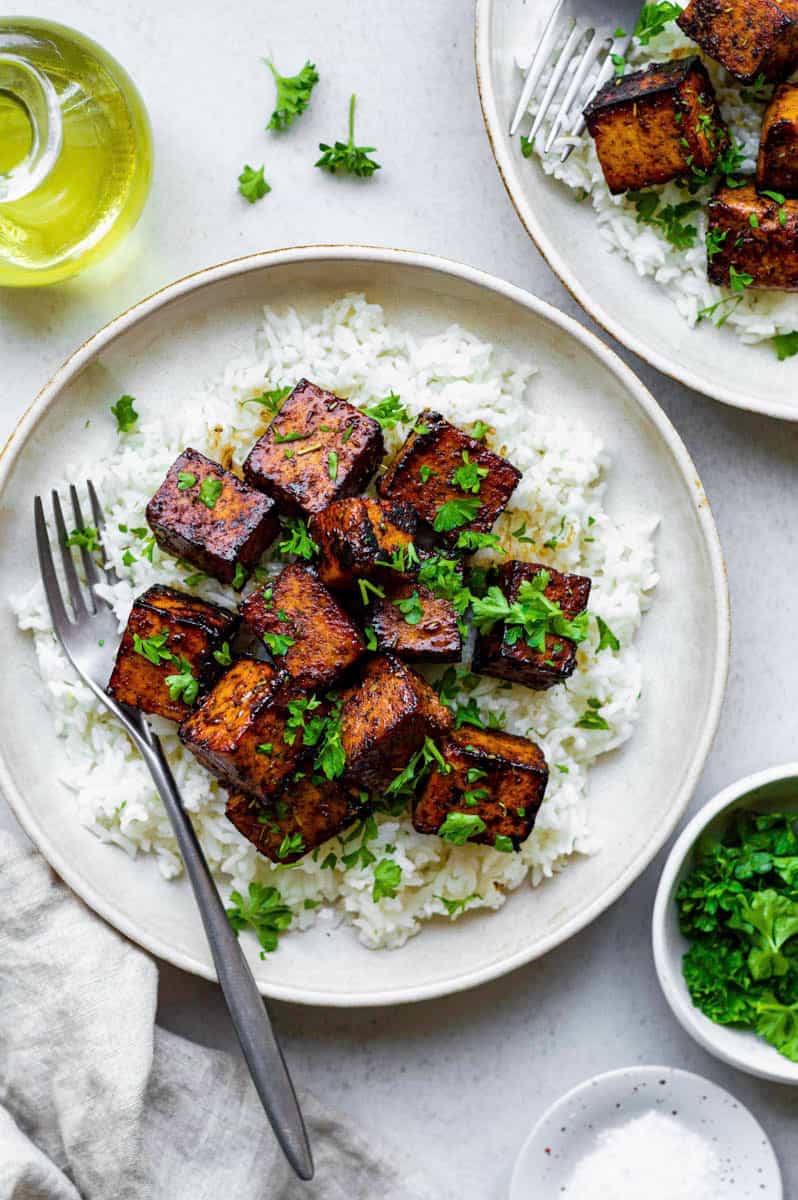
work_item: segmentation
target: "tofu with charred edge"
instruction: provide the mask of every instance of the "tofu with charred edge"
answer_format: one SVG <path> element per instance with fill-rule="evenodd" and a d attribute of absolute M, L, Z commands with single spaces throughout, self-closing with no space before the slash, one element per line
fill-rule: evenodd
<path fill-rule="evenodd" d="M 394 653 L 401 658 L 412 661 L 458 662 L 462 658 L 463 640 L 459 625 L 460 618 L 449 600 L 437 596 L 428 588 L 412 580 L 386 588 L 385 599 L 375 598 L 368 615 L 368 622 L 375 634 L 378 651 Z M 399 604 L 404 604 L 408 611 L 402 611 Z"/>
<path fill-rule="evenodd" d="M 605 84 L 587 106 L 584 115 L 610 192 L 614 194 L 640 189 L 690 175 L 694 171 L 710 171 L 720 153 L 729 145 L 729 136 L 717 103 L 712 83 L 700 59 L 693 57 L 653 65 Z"/>
<path fill-rule="evenodd" d="M 708 221 L 707 243 L 715 248 L 708 255 L 708 275 L 711 282 L 729 287 L 733 285 L 732 267 L 736 275 L 744 274 L 752 277 L 748 287 L 759 289 L 798 290 L 798 199 L 788 199 L 782 204 L 758 193 L 750 181 L 742 186 L 730 187 L 724 183 L 717 188 L 707 207 Z"/>
<path fill-rule="evenodd" d="M 789 75 L 798 63 L 798 0 L 691 0 L 676 21 L 683 32 L 737 79 L 750 84 L 762 75 L 767 82 L 777 82 Z"/>
<path fill-rule="evenodd" d="M 763 121 L 757 165 L 756 180 L 757 188 L 760 192 L 768 190 L 784 196 L 794 198 L 798 196 L 798 84 L 784 83 L 777 88 L 766 110 Z"/>
<path fill-rule="evenodd" d="M 344 400 L 303 379 L 285 400 L 263 436 L 256 442 L 244 464 L 244 476 L 251 485 L 271 495 L 285 513 L 308 516 L 320 511 L 336 499 L 351 496 L 365 489 L 378 467 L 384 453 L 382 430 L 378 422 Z"/>
<path fill-rule="evenodd" d="M 166 552 L 191 564 L 224 583 L 232 584 L 236 577 L 238 564 L 247 571 L 254 567 L 277 534 L 279 526 L 275 504 L 270 498 L 241 482 L 234 474 L 195 450 L 188 448 L 172 464 L 163 483 L 147 505 L 146 516 L 158 544 Z M 238 587 L 244 586 L 245 575 L 236 581 Z"/>
<path fill-rule="evenodd" d="M 296 563 L 285 567 L 274 581 L 251 592 L 240 607 L 243 620 L 267 645 L 275 661 L 284 668 L 300 687 L 309 690 L 324 690 L 355 663 L 366 647 L 358 629 L 312 570 Z M 274 649 L 281 644 L 268 635 L 284 638 L 290 643 L 283 654 Z"/>
<path fill-rule="evenodd" d="M 303 735 L 301 729 L 288 729 L 289 702 L 307 697 L 289 676 L 263 661 L 247 656 L 238 658 L 201 704 L 180 726 L 179 739 L 211 773 L 229 787 L 263 799 L 279 794 L 299 768 L 303 758 Z M 321 705 L 312 715 L 323 715 L 326 709 Z"/>
<path fill-rule="evenodd" d="M 536 690 L 546 690 L 570 677 L 576 666 L 576 645 L 572 640 L 561 636 L 547 635 L 545 652 L 532 649 L 522 636 L 513 642 L 509 640 L 504 622 L 498 622 L 488 633 L 477 633 L 472 668 L 474 672 L 508 680 Z M 571 620 L 587 608 L 592 581 L 588 577 L 559 572 L 540 564 L 513 561 L 500 565 L 489 581 L 496 584 L 510 603 L 516 601 L 521 585 L 526 581 L 530 581 L 542 571 L 547 571 L 551 577 L 543 595 L 559 605 L 565 617 Z"/>
<path fill-rule="evenodd" d="M 450 772 L 443 774 L 434 765 L 413 806 L 413 825 L 419 833 L 437 834 L 451 812 L 480 817 L 486 828 L 467 840 L 482 844 L 495 845 L 497 837 L 508 838 L 515 851 L 531 832 L 547 786 L 548 770 L 544 755 L 538 746 L 526 738 L 498 731 L 461 728 L 439 745 Z"/>
<path fill-rule="evenodd" d="M 417 520 L 414 510 L 407 504 L 359 497 L 336 501 L 310 519 L 308 532 L 319 548 L 316 568 L 320 579 L 330 589 L 344 591 L 355 590 L 360 579 L 394 581 L 414 576 L 416 568 L 407 564 L 408 570 L 397 570 L 390 565 L 393 557 L 406 555 L 417 528 Z"/>
<path fill-rule="evenodd" d="M 341 738 L 346 757 L 345 777 L 347 781 L 374 790 L 383 789 L 403 769 L 428 736 L 436 738 L 452 727 L 451 711 L 442 704 L 428 683 L 397 658 L 387 655 L 370 659 L 361 670 L 360 681 L 342 692 Z"/>
<path fill-rule="evenodd" d="M 466 520 L 453 529 L 439 532 L 438 536 L 447 544 L 454 545 L 465 530 L 488 533 L 505 508 L 522 474 L 509 462 L 486 447 L 484 443 L 459 430 L 434 411 L 425 410 L 417 417 L 416 424 L 384 476 L 378 482 L 377 491 L 384 500 L 399 501 L 410 504 L 421 520 L 433 527 L 443 505 L 451 501 L 476 501 L 479 505 L 472 519 Z M 452 477 L 472 463 L 479 471 L 477 492 L 463 490 Z"/>
<path fill-rule="evenodd" d="M 153 585 L 134 602 L 119 648 L 107 690 L 114 699 L 144 712 L 181 722 L 190 709 L 181 697 L 172 700 L 166 677 L 180 672 L 181 659 L 186 661 L 199 685 L 201 696 L 217 679 L 223 669 L 212 656 L 235 636 L 239 621 L 238 616 L 216 605 L 165 586 Z M 135 647 L 153 638 L 160 639 L 165 633 L 166 637 L 159 647 L 152 647 L 151 654 L 161 661 L 157 664 Z"/>
<path fill-rule="evenodd" d="M 286 795 L 264 805 L 241 792 L 230 792 L 225 815 L 242 835 L 252 843 L 258 851 L 276 863 L 288 864 L 297 861 L 335 835 L 342 832 L 367 811 L 359 801 L 357 792 L 348 791 L 335 783 L 314 784 L 308 777 L 292 784 Z"/>

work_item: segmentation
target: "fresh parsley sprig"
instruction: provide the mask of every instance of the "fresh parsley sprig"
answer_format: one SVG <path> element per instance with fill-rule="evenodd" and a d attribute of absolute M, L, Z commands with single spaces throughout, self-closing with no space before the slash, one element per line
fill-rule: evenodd
<path fill-rule="evenodd" d="M 284 76 L 279 73 L 271 60 L 265 59 L 266 64 L 271 72 L 276 86 L 276 97 L 275 106 L 266 128 L 276 131 L 283 131 L 291 126 L 294 122 L 308 107 L 313 89 L 319 81 L 319 75 L 313 62 L 307 60 L 301 70 L 294 76 Z"/>
<path fill-rule="evenodd" d="M 368 156 L 377 149 L 372 146 L 356 146 L 354 139 L 354 124 L 356 96 L 352 94 L 349 107 L 349 137 L 346 143 L 337 141 L 332 145 L 320 143 L 319 148 L 323 153 L 314 165 L 333 174 L 339 172 L 365 178 L 372 176 L 377 170 L 381 169 L 381 165 Z"/>

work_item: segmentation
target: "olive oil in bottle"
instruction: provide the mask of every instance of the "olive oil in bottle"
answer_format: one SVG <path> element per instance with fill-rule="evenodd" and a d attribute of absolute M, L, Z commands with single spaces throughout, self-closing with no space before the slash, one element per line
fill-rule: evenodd
<path fill-rule="evenodd" d="M 0 17 L 0 286 L 30 286 L 61 281 L 99 260 L 117 245 L 138 220 L 147 197 L 152 173 L 152 143 L 148 117 L 139 93 L 121 66 L 95 43 L 75 31 L 44 20 Z"/>

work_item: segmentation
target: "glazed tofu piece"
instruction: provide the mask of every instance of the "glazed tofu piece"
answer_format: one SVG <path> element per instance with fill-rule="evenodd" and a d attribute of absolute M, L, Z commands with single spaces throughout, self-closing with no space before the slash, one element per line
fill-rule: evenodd
<path fill-rule="evenodd" d="M 428 588 L 410 580 L 385 589 L 385 599 L 375 598 L 367 619 L 376 639 L 378 650 L 383 653 L 390 652 L 406 660 L 450 663 L 461 661 L 463 642 L 458 614 L 449 600 L 438 597 Z"/>
<path fill-rule="evenodd" d="M 738 80 L 749 84 L 761 76 L 769 82 L 777 82 L 789 75 L 798 63 L 798 0 L 691 0 L 677 20 L 681 30 Z"/>
<path fill-rule="evenodd" d="M 708 204 L 708 239 L 717 248 L 708 258 L 708 275 L 711 282 L 725 286 L 733 286 L 736 276 L 747 275 L 752 279 L 748 287 L 760 289 L 798 290 L 798 199 L 788 199 L 782 204 L 758 193 L 751 182 L 734 188 L 722 183 Z"/>
<path fill-rule="evenodd" d="M 148 504 L 146 516 L 157 542 L 166 552 L 191 564 L 224 583 L 242 587 L 248 571 L 255 565 L 276 536 L 279 526 L 275 504 L 271 499 L 240 481 L 234 474 L 195 450 L 188 448 L 172 464 L 163 483 Z"/>
<path fill-rule="evenodd" d="M 346 778 L 351 783 L 378 790 L 388 785 L 398 772 L 403 770 L 412 756 L 423 744 L 426 737 L 436 738 L 452 727 L 451 711 L 444 706 L 428 683 L 397 658 L 386 655 L 370 659 L 362 669 L 360 680 L 342 693 L 341 737 L 346 757 Z"/>
<path fill-rule="evenodd" d="M 787 197 L 798 198 L 798 85 L 791 83 L 783 83 L 776 89 L 764 115 L 757 165 L 756 180 L 757 188 L 760 192 L 768 190 Z"/>
<path fill-rule="evenodd" d="M 284 795 L 264 804 L 240 792 L 230 792 L 225 815 L 242 835 L 250 841 L 259 852 L 277 864 L 288 864 L 297 861 L 335 835 L 342 832 L 364 813 L 364 808 L 359 802 L 357 794 L 332 783 L 315 784 L 307 777 L 290 785 Z"/>
<path fill-rule="evenodd" d="M 413 825 L 420 833 L 437 834 L 452 813 L 479 818 L 479 822 L 471 822 L 475 830 L 466 840 L 506 850 L 517 850 L 530 834 L 543 799 L 548 779 L 548 769 L 543 753 L 537 745 L 528 739 L 503 732 L 463 728 L 453 732 L 440 748 L 450 771 L 444 775 L 433 767 L 414 805 Z M 454 830 L 455 822 L 449 821 L 449 827 Z"/>
<path fill-rule="evenodd" d="M 256 442 L 244 464 L 244 476 L 250 484 L 272 496 L 283 512 L 307 516 L 319 512 L 334 500 L 354 495 L 365 489 L 378 467 L 384 453 L 382 430 L 378 422 L 344 400 L 303 379 L 286 399 L 264 435 Z"/>
<path fill-rule="evenodd" d="M 587 107 L 584 114 L 610 192 L 614 194 L 640 189 L 690 175 L 692 171 L 710 171 L 719 154 L 729 145 L 729 137 L 708 75 L 698 56 L 656 64 L 611 81 L 602 87 Z"/>
<path fill-rule="evenodd" d="M 200 705 L 180 726 L 179 738 L 203 765 L 227 786 L 262 799 L 277 795 L 300 767 L 304 750 L 302 729 L 289 725 L 289 702 L 303 699 L 301 692 L 287 675 L 265 662 L 243 655 L 237 659 Z M 321 705 L 314 713 L 322 716 L 325 710 Z"/>
<path fill-rule="evenodd" d="M 359 497 L 336 501 L 312 518 L 309 524 L 309 533 L 318 546 L 317 571 L 320 579 L 330 589 L 346 591 L 355 589 L 361 579 L 384 580 L 390 583 L 405 578 L 411 578 L 417 569 L 408 558 L 408 548 L 412 546 L 417 527 L 415 511 L 407 504 Z M 392 561 L 406 566 L 408 570 L 396 570 L 390 565 Z"/>
<path fill-rule="evenodd" d="M 486 447 L 484 443 L 462 432 L 434 411 L 424 410 L 417 419 L 416 424 L 385 475 L 379 480 L 377 490 L 383 499 L 404 502 L 412 506 L 419 518 L 434 529 L 446 544 L 454 545 L 462 532 L 469 530 L 487 534 L 506 506 L 522 474 L 509 462 Z"/>
<path fill-rule="evenodd" d="M 500 621 L 488 631 L 477 634 L 472 665 L 474 672 L 504 679 L 538 690 L 546 690 L 570 677 L 576 666 L 576 645 L 571 639 L 547 634 L 545 651 L 533 649 L 522 637 L 515 638 Z M 491 578 L 511 603 L 517 599 L 522 584 L 533 579 L 543 570 L 551 576 L 543 595 L 560 606 L 565 617 L 571 620 L 587 608 L 592 581 L 588 577 L 560 572 L 540 564 L 511 561 L 500 566 Z"/>
<path fill-rule="evenodd" d="M 358 629 L 312 570 L 297 563 L 285 567 L 275 580 L 249 594 L 241 606 L 241 614 L 245 622 L 266 644 L 275 662 L 287 671 L 299 686 L 310 691 L 326 689 L 356 662 L 366 646 Z"/>
<path fill-rule="evenodd" d="M 239 621 L 236 615 L 216 605 L 165 586 L 153 585 L 134 602 L 120 645 L 107 690 L 118 701 L 147 713 L 182 722 L 197 698 L 201 698 L 221 674 L 223 667 L 213 656 L 217 653 L 226 658 L 223 648 L 235 635 Z M 191 700 L 193 687 L 177 690 L 173 698 L 166 678 L 186 671 L 185 663 L 198 686 L 195 699 Z"/>

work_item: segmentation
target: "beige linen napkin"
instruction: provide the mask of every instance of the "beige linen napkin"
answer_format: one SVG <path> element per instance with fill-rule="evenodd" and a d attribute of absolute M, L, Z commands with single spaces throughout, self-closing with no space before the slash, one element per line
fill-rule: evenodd
<path fill-rule="evenodd" d="M 431 1194 L 391 1157 L 306 1096 L 301 1098 L 316 1161 L 316 1178 L 310 1185 L 297 1182 L 282 1158 L 241 1060 L 180 1039 L 155 1026 L 157 975 L 155 963 L 91 913 L 52 873 L 40 856 L 0 831 L 0 1198 L 8 1200 L 272 1200 L 429 1200 Z"/>

